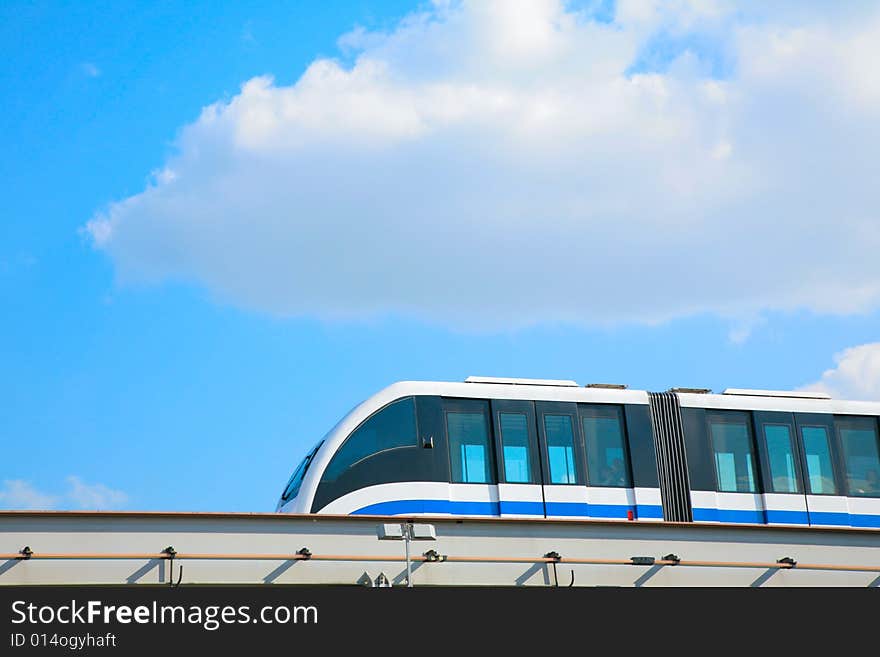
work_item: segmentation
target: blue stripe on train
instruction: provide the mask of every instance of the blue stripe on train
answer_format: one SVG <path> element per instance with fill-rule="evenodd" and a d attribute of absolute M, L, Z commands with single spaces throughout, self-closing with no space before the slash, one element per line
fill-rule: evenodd
<path fill-rule="evenodd" d="M 352 515 L 394 515 L 424 513 L 440 513 L 456 515 L 483 515 L 496 516 L 503 514 L 533 515 L 542 517 L 544 513 L 542 502 L 503 501 L 499 503 L 439 500 L 396 500 L 372 504 L 353 511 Z M 632 505 L 605 505 L 564 502 L 546 502 L 547 514 L 553 516 L 608 518 L 626 518 L 628 510 L 638 517 L 647 518 L 662 518 L 662 508 L 658 505 L 640 505 L 636 508 Z"/>
<path fill-rule="evenodd" d="M 657 518 L 662 519 L 662 507 L 658 505 L 624 505 L 594 504 L 574 502 L 546 502 L 547 516 L 606 518 L 627 518 L 628 511 L 632 511 L 635 518 Z"/>
<path fill-rule="evenodd" d="M 571 502 L 546 502 L 547 516 L 558 516 L 602 518 L 626 518 L 629 511 L 633 512 L 635 518 L 662 518 L 662 507 L 658 505 L 625 505 L 595 504 Z"/>
<path fill-rule="evenodd" d="M 366 506 L 352 512 L 352 515 L 397 515 L 413 513 L 440 513 L 458 515 L 483 515 L 496 516 L 501 514 L 498 502 L 484 502 L 437 500 L 396 500 L 377 503 Z"/>
<path fill-rule="evenodd" d="M 502 500 L 500 503 L 500 514 L 532 515 L 544 517 L 544 505 L 542 502 L 526 501 L 506 501 Z"/>
<path fill-rule="evenodd" d="M 862 514 L 849 514 L 849 524 L 854 527 L 861 527 L 880 528 L 880 515 Z"/>
<path fill-rule="evenodd" d="M 662 505 L 637 505 L 637 518 L 663 519 Z"/>
<path fill-rule="evenodd" d="M 791 524 L 799 524 L 813 526 L 847 526 L 863 528 L 880 528 L 880 515 L 866 514 L 851 514 L 840 512 L 815 512 L 776 510 L 770 509 L 765 511 L 749 510 L 729 510 L 709 508 L 693 508 L 693 517 L 694 521 L 702 521 L 736 523 L 749 523 L 762 524 L 766 523 Z"/>
<path fill-rule="evenodd" d="M 839 525 L 863 528 L 880 528 L 880 515 L 868 514 L 850 514 L 842 512 L 810 512 L 810 521 L 812 525 Z"/>
<path fill-rule="evenodd" d="M 765 511 L 767 522 L 771 524 L 775 523 L 782 524 L 801 524 L 805 525 L 809 524 L 809 519 L 806 511 L 778 510 L 769 509 Z"/>
<path fill-rule="evenodd" d="M 438 513 L 456 515 L 495 516 L 507 514 L 543 516 L 542 503 L 522 501 L 483 502 L 438 500 L 395 500 L 372 504 L 353 511 L 351 515 L 392 515 Z M 695 521 L 762 524 L 766 522 L 772 523 L 823 526 L 838 525 L 865 528 L 880 528 L 880 515 L 836 513 L 832 512 L 811 512 L 808 519 L 807 512 L 776 510 L 737 510 L 706 508 L 693 508 L 693 517 Z M 658 505 L 604 505 L 573 502 L 546 502 L 548 516 L 607 518 L 627 518 L 627 511 L 633 510 L 636 518 L 648 518 L 663 519 L 662 507 Z"/>
<path fill-rule="evenodd" d="M 852 520 L 857 517 L 844 512 L 811 512 L 809 513 L 811 525 L 838 525 L 849 526 Z"/>
<path fill-rule="evenodd" d="M 693 508 L 693 521 L 702 521 L 728 523 L 771 524 L 809 524 L 809 519 L 806 511 L 776 510 L 769 509 L 765 511 L 759 510 L 739 510 L 708 508 Z M 825 523 L 812 523 L 815 524 L 831 524 L 829 520 Z"/>
<path fill-rule="evenodd" d="M 765 523 L 763 511 L 751 510 L 734 510 L 710 508 L 693 508 L 693 521 L 699 521 L 737 523 L 750 523 L 761 524 Z"/>

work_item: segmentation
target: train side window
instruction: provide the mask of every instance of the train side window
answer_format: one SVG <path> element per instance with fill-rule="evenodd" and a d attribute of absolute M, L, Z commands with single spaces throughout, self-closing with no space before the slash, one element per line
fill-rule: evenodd
<path fill-rule="evenodd" d="M 576 472 L 573 427 L 570 415 L 544 414 L 543 418 L 548 452 L 548 462 L 551 484 L 577 484 Z"/>
<path fill-rule="evenodd" d="M 592 486 L 631 487 L 631 481 L 620 411 L 615 407 L 606 408 L 589 406 L 581 406 L 580 411 L 586 451 L 588 479 Z"/>
<path fill-rule="evenodd" d="M 452 482 L 459 483 L 494 483 L 494 467 L 486 414 L 482 412 L 468 412 L 446 411 L 446 420 L 450 459 Z"/>
<path fill-rule="evenodd" d="M 342 472 L 363 459 L 379 452 L 402 447 L 413 447 L 417 445 L 417 434 L 414 398 L 408 397 L 388 405 L 363 422 L 346 440 L 333 457 L 325 470 L 323 480 L 330 481 L 336 480 Z"/>
<path fill-rule="evenodd" d="M 503 455 L 505 482 L 510 483 L 536 483 L 532 477 L 532 461 L 534 457 L 531 453 L 528 424 L 528 417 L 523 413 L 499 412 L 500 428 Z"/>
<path fill-rule="evenodd" d="M 763 424 L 762 427 L 769 461 L 770 479 L 770 490 L 775 493 L 798 493 L 798 481 L 795 466 L 795 458 L 790 427 L 786 424 Z"/>
<path fill-rule="evenodd" d="M 305 475 L 316 453 L 323 443 L 323 439 L 314 447 L 309 451 L 307 455 L 299 465 L 291 476 L 282 495 L 282 501 L 285 502 L 295 497 L 298 493 Z"/>
<path fill-rule="evenodd" d="M 802 426 L 801 431 L 807 475 L 807 479 L 811 494 L 837 494 L 837 488 L 833 472 L 828 432 L 824 426 Z"/>
<path fill-rule="evenodd" d="M 834 419 L 843 449 L 849 494 L 856 496 L 880 496 L 880 454 L 878 454 L 878 438 L 875 418 L 863 418 L 850 417 Z"/>
<path fill-rule="evenodd" d="M 716 413 L 708 416 L 711 441 L 713 449 L 717 481 L 717 490 L 724 492 L 756 492 L 754 458 L 748 420 L 744 413 Z"/>

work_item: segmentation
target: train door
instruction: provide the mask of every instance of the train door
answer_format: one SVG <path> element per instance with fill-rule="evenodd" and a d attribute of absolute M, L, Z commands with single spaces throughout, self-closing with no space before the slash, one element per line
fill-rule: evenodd
<path fill-rule="evenodd" d="M 517 400 L 491 400 L 491 405 L 497 465 L 498 497 L 501 517 L 545 517 L 541 451 L 539 447 L 534 402 Z"/>
<path fill-rule="evenodd" d="M 742 411 L 726 410 L 713 410 L 706 413 L 715 472 L 715 505 L 718 521 L 723 522 L 765 523 L 764 502 L 760 489 L 755 457 L 755 445 L 750 414 Z"/>
<path fill-rule="evenodd" d="M 880 469 L 880 445 L 878 441 L 877 418 L 867 416 L 836 416 L 834 421 L 838 440 L 846 482 L 847 501 L 850 525 L 854 527 L 865 527 L 880 528 Z"/>
<path fill-rule="evenodd" d="M 767 524 L 798 524 L 805 525 L 809 523 L 800 449 L 798 443 L 794 417 L 793 413 L 756 411 L 753 414 L 763 486 L 763 504 Z"/>
<path fill-rule="evenodd" d="M 545 511 L 547 517 L 590 517 L 586 489 L 585 463 L 583 442 L 578 424 L 578 412 L 576 403 L 560 402 L 536 402 L 535 407 L 537 420 L 542 470 Z"/>
<path fill-rule="evenodd" d="M 579 426 L 582 431 L 586 459 L 587 499 L 589 514 L 593 518 L 629 520 L 635 519 L 636 501 L 627 442 L 623 407 L 609 404 L 578 404 Z"/>
<path fill-rule="evenodd" d="M 797 413 L 795 417 L 801 455 L 801 464 L 804 474 L 807 512 L 810 525 L 819 526 L 850 526 L 847 501 L 843 487 L 842 470 L 834 439 L 834 423 L 832 415 L 822 414 L 805 414 Z"/>
<path fill-rule="evenodd" d="M 499 503 L 489 400 L 442 398 L 444 432 L 448 449 L 450 479 L 449 488 L 449 512 L 458 515 L 499 515 Z"/>

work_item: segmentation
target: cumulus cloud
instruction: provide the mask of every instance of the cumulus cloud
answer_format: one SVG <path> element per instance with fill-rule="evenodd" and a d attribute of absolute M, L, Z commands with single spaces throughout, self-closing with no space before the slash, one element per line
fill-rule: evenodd
<path fill-rule="evenodd" d="M 124 492 L 110 488 L 103 484 L 87 484 L 78 477 L 70 475 L 67 479 L 68 487 L 67 498 L 72 502 L 75 508 L 98 510 L 110 510 L 122 508 L 128 502 L 128 497 Z"/>
<path fill-rule="evenodd" d="M 835 355 L 834 359 L 836 366 L 823 372 L 820 380 L 804 387 L 803 389 L 829 393 L 833 398 L 880 401 L 880 342 L 874 342 L 849 348 Z"/>
<path fill-rule="evenodd" d="M 725 2 L 621 0 L 610 17 L 561 0 L 436 1 L 382 34 L 356 29 L 339 40 L 351 63 L 319 58 L 289 87 L 262 76 L 246 81 L 233 99 L 213 103 L 180 132 L 175 151 L 142 192 L 109 205 L 86 224 L 94 244 L 112 257 L 121 281 L 188 280 L 203 285 L 219 298 L 248 308 L 289 316 L 362 317 L 386 313 L 409 315 L 460 327 L 519 326 L 548 320 L 591 324 L 626 321 L 651 322 L 706 312 L 748 320 L 766 311 L 802 308 L 828 313 L 865 312 L 880 306 L 880 185 L 876 185 L 880 139 L 880 12 L 872 5 L 783 2 L 751 9 Z M 735 327 L 734 342 L 749 332 Z"/>
<path fill-rule="evenodd" d="M 31 483 L 21 480 L 5 480 L 0 491 L 0 508 L 23 510 L 36 509 L 53 509 L 57 508 L 68 509 L 109 510 L 122 508 L 128 501 L 128 496 L 123 492 L 99 483 L 89 484 L 76 476 L 68 476 L 65 481 L 67 487 L 62 495 L 52 495 L 36 489 Z"/>
<path fill-rule="evenodd" d="M 0 489 L 0 508 L 27 510 L 34 509 L 53 509 L 57 503 L 57 498 L 39 491 L 26 481 L 20 480 L 4 480 L 3 485 Z"/>

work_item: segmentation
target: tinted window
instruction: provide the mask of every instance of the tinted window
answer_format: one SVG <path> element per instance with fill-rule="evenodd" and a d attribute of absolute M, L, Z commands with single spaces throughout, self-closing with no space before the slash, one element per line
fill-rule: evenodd
<path fill-rule="evenodd" d="M 775 493 L 798 493 L 797 477 L 790 425 L 782 424 L 764 424 L 763 429 L 769 463 L 770 477 L 770 490 Z"/>
<path fill-rule="evenodd" d="M 282 495 L 282 500 L 285 502 L 295 497 L 298 493 L 303 479 L 313 458 L 323 442 L 321 441 L 310 451 L 291 476 Z"/>
<path fill-rule="evenodd" d="M 522 413 L 499 412 L 501 439 L 502 443 L 505 481 L 509 483 L 535 483 L 532 479 L 532 456 L 530 447 L 528 421 L 527 416 Z"/>
<path fill-rule="evenodd" d="M 745 416 L 741 414 L 709 416 L 710 435 L 713 449 L 717 481 L 717 490 L 724 492 L 756 492 L 752 443 L 748 423 Z"/>
<path fill-rule="evenodd" d="M 362 423 L 348 438 L 331 460 L 324 474 L 323 480 L 333 481 L 345 470 L 366 457 L 379 452 L 399 447 L 414 447 L 417 443 L 416 419 L 414 398 L 410 397 L 395 402 L 387 406 Z"/>
<path fill-rule="evenodd" d="M 570 415 L 561 415 L 545 414 L 543 418 L 548 452 L 548 462 L 551 484 L 576 484 L 576 475 L 573 428 Z"/>
<path fill-rule="evenodd" d="M 449 448 L 452 481 L 459 483 L 494 483 L 492 455 L 489 438 L 486 414 L 482 412 L 457 412 L 447 411 L 446 416 L 446 424 Z"/>
<path fill-rule="evenodd" d="M 880 495 L 880 455 L 878 455 L 878 443 L 876 421 L 872 418 L 848 418 L 835 420 L 837 425 L 845 460 L 847 481 L 850 495 L 861 496 L 871 496 Z"/>
<path fill-rule="evenodd" d="M 837 494 L 837 487 L 834 479 L 827 428 L 814 426 L 805 426 L 801 428 L 808 483 L 811 494 Z"/>
<path fill-rule="evenodd" d="M 588 477 L 591 485 L 604 486 L 627 487 L 631 486 L 631 479 L 627 462 L 627 453 L 625 448 L 623 428 L 619 410 L 614 408 L 581 407 L 581 419 L 585 442 Z"/>

